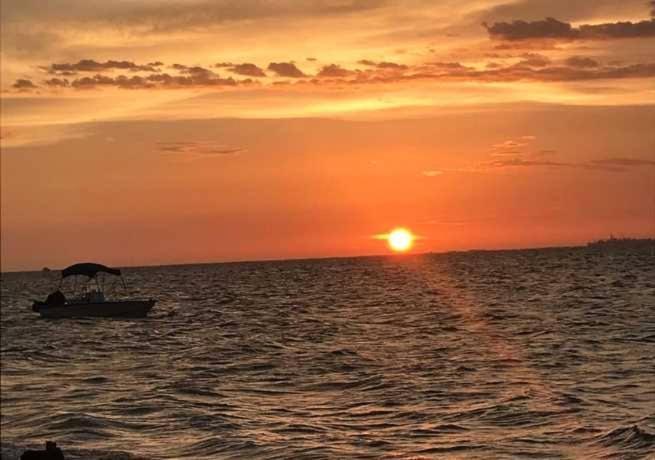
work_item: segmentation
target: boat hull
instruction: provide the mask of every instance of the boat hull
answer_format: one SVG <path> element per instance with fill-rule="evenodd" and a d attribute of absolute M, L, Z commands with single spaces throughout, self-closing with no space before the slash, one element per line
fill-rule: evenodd
<path fill-rule="evenodd" d="M 61 305 L 62 306 L 35 305 L 35 310 L 38 311 L 43 318 L 63 318 L 86 317 L 108 317 L 137 318 L 146 317 L 148 313 L 154 306 L 156 302 L 155 300 L 133 300 L 131 301 L 112 301 L 92 303 L 81 303 Z"/>

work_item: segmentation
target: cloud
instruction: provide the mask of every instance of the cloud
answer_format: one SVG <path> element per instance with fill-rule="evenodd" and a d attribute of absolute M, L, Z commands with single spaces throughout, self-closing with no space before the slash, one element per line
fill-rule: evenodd
<path fill-rule="evenodd" d="M 478 167 L 484 169 L 507 168 L 522 168 L 539 167 L 562 168 L 570 168 L 601 171 L 608 172 L 625 172 L 632 168 L 645 167 L 655 167 L 655 161 L 640 159 L 619 157 L 593 160 L 585 162 L 577 163 L 555 161 L 540 159 L 544 156 L 555 153 L 551 151 L 540 151 L 539 153 L 529 156 L 528 158 L 521 156 L 511 158 L 497 159 L 481 163 Z"/>
<path fill-rule="evenodd" d="M 544 67 L 550 64 L 551 60 L 547 57 L 543 55 L 534 53 L 525 53 L 520 57 L 524 58 L 515 65 L 533 67 Z"/>
<path fill-rule="evenodd" d="M 580 26 L 580 38 L 585 39 L 612 39 L 650 37 L 655 37 L 655 20 L 645 20 L 638 22 L 620 22 L 595 25 L 584 25 Z"/>
<path fill-rule="evenodd" d="M 443 171 L 439 170 L 424 170 L 426 171 L 422 171 L 422 175 L 423 175 L 427 177 L 436 177 L 441 175 L 444 174 Z"/>
<path fill-rule="evenodd" d="M 213 86 L 236 86 L 240 83 L 249 83 L 246 80 L 239 82 L 231 77 L 226 78 L 222 78 L 217 75 L 210 72 L 204 72 L 197 71 L 193 72 L 186 72 L 191 75 L 175 76 L 167 73 L 157 74 L 152 74 L 146 77 L 147 81 L 155 84 L 163 88 L 174 88 L 198 86 L 210 87 Z"/>
<path fill-rule="evenodd" d="M 283 62 L 279 63 L 270 63 L 267 69 L 273 71 L 277 75 L 283 77 L 301 78 L 306 76 L 301 70 L 297 68 L 295 64 L 291 62 Z"/>
<path fill-rule="evenodd" d="M 66 87 L 70 86 L 70 83 L 68 79 L 52 78 L 50 79 L 44 81 L 44 82 L 47 86 L 52 87 Z"/>
<path fill-rule="evenodd" d="M 491 168 L 520 167 L 568 167 L 573 165 L 568 163 L 552 161 L 518 158 L 510 158 L 506 159 L 492 160 L 481 165 Z"/>
<path fill-rule="evenodd" d="M 39 88 L 30 80 L 28 79 L 17 79 L 13 85 L 11 87 L 19 91 L 27 91 Z"/>
<path fill-rule="evenodd" d="M 323 66 L 317 75 L 319 77 L 344 77 L 349 76 L 355 74 L 354 71 L 343 68 L 338 65 L 334 64 Z"/>
<path fill-rule="evenodd" d="M 532 21 L 515 20 L 511 22 L 496 22 L 491 25 L 482 23 L 491 38 L 512 41 L 543 39 L 579 40 L 599 40 L 628 38 L 651 37 L 655 36 L 655 19 L 633 22 L 628 21 L 590 25 L 582 25 L 577 28 L 566 22 L 560 21 L 551 17 L 542 20 Z"/>
<path fill-rule="evenodd" d="M 70 84 L 71 87 L 78 89 L 91 89 L 100 86 L 113 86 L 125 89 L 139 89 L 150 88 L 155 86 L 147 80 L 149 79 L 138 76 L 126 77 L 128 76 L 121 75 L 115 78 L 98 74 L 92 77 L 84 77 L 73 80 Z"/>
<path fill-rule="evenodd" d="M 527 143 L 525 142 L 520 142 L 513 140 L 508 140 L 503 142 L 495 144 L 492 146 L 494 149 L 498 149 L 505 150 L 509 149 L 513 150 L 527 145 Z"/>
<path fill-rule="evenodd" d="M 164 64 L 157 62 L 146 65 L 139 65 L 129 61 L 121 61 L 109 60 L 105 62 L 98 62 L 92 59 L 83 59 L 76 63 L 52 63 L 47 69 L 50 73 L 73 72 L 101 72 L 111 70 L 147 71 L 152 72 L 157 71 L 156 67 Z"/>
<path fill-rule="evenodd" d="M 182 74 L 190 75 L 198 77 L 210 77 L 216 75 L 210 70 L 200 66 L 188 66 L 180 64 L 175 63 L 170 67 L 177 70 Z"/>
<path fill-rule="evenodd" d="M 386 61 L 380 62 L 376 62 L 364 59 L 357 62 L 359 64 L 371 67 L 375 67 L 379 69 L 398 70 L 404 70 L 408 69 L 408 66 L 401 64 Z"/>
<path fill-rule="evenodd" d="M 190 155 L 198 157 L 205 156 L 226 156 L 237 155 L 245 151 L 245 149 L 226 146 L 212 141 L 205 141 L 201 142 L 158 142 L 156 145 L 161 154 L 181 154 Z"/>
<path fill-rule="evenodd" d="M 254 77 L 265 77 L 266 75 L 262 69 L 256 65 L 251 63 L 244 63 L 238 64 L 232 66 L 228 68 L 229 71 L 237 74 Z"/>
<path fill-rule="evenodd" d="M 499 157 L 503 158 L 510 157 L 514 158 L 518 155 L 522 155 L 524 146 L 525 147 L 537 138 L 528 134 L 517 139 L 511 139 L 501 142 L 492 145 L 492 151 L 491 155 L 494 157 Z"/>
<path fill-rule="evenodd" d="M 97 3 L 86 0 L 49 0 L 47 4 L 40 0 L 21 0 L 2 3 L 3 20 L 14 24 L 27 23 L 38 29 L 38 25 L 63 24 L 70 30 L 107 27 L 125 31 L 132 31 L 142 34 L 165 34 L 175 31 L 189 31 L 215 28 L 225 24 L 254 20 L 332 17 L 375 10 L 387 5 L 388 0 L 316 0 L 308 1 L 286 0 L 267 1 L 257 0 L 224 1 L 214 0 L 194 0 L 190 2 L 175 2 L 164 0 L 107 2 Z"/>
<path fill-rule="evenodd" d="M 519 61 L 513 64 L 494 63 L 483 68 L 468 66 L 458 62 L 429 62 L 410 66 L 391 62 L 359 61 L 366 69 L 353 71 L 336 64 L 325 65 L 319 71 L 316 78 L 309 80 L 300 80 L 295 84 L 330 85 L 347 85 L 408 83 L 419 80 L 478 82 L 512 82 L 516 81 L 565 82 L 655 77 L 655 63 L 620 64 L 612 61 L 608 64 L 602 64 L 592 58 L 583 56 L 572 56 L 562 61 L 553 62 L 546 56 L 535 53 L 523 53 L 509 58 L 519 57 Z M 145 75 L 110 75 L 101 73 L 72 79 L 64 78 L 65 73 L 56 73 L 55 77 L 43 81 L 44 86 L 51 88 L 67 88 L 85 89 L 107 86 L 129 89 L 201 87 L 230 87 L 261 83 L 250 78 L 239 80 L 230 77 L 224 78 L 205 67 L 174 63 L 168 67 L 176 71 L 172 73 L 158 71 Z M 226 62 L 214 64 L 218 68 L 225 68 L 230 72 L 251 77 L 265 77 L 266 73 L 257 65 L 250 63 L 237 64 Z M 292 62 L 269 63 L 268 69 L 278 76 L 296 78 L 309 77 Z M 55 64 L 44 69 L 80 68 L 89 69 L 96 60 L 80 60 L 73 68 Z M 129 71 L 134 68 L 127 61 L 106 61 L 101 68 L 118 68 L 112 63 L 128 63 L 120 65 Z M 14 84 L 14 88 L 24 90 L 35 89 L 23 81 L 20 88 Z M 272 82 L 273 86 L 278 86 L 284 82 Z M 151 64 L 164 65 L 159 60 Z"/>
<path fill-rule="evenodd" d="M 588 68 L 594 68 L 599 67 L 600 64 L 595 60 L 591 58 L 587 57 L 579 56 L 571 56 L 564 61 L 566 65 L 571 67 Z"/>
<path fill-rule="evenodd" d="M 376 75 L 374 79 L 369 77 L 368 81 L 382 82 L 407 81 L 418 79 L 454 80 L 489 82 L 536 81 L 546 82 L 569 81 L 578 81 L 607 79 L 648 78 L 655 77 L 655 63 L 641 63 L 621 66 L 605 66 L 594 68 L 571 67 L 566 65 L 558 65 L 544 66 L 539 68 L 522 65 L 496 66 L 482 70 L 463 66 L 457 69 L 431 71 L 424 68 L 400 75 L 388 76 Z M 362 83 L 363 79 L 359 78 L 356 83 Z"/>
<path fill-rule="evenodd" d="M 620 157 L 616 158 L 611 158 L 595 160 L 591 161 L 590 164 L 604 166 L 634 167 L 645 166 L 655 166 L 655 160 L 647 160 L 631 158 Z"/>
<path fill-rule="evenodd" d="M 520 40 L 531 39 L 554 38 L 574 38 L 575 32 L 570 24 L 559 21 L 553 18 L 547 18 L 543 20 L 528 22 L 520 20 L 515 20 L 510 23 L 506 22 L 497 22 L 492 25 L 485 23 L 482 24 L 487 30 L 491 38 L 499 38 L 505 40 Z"/>

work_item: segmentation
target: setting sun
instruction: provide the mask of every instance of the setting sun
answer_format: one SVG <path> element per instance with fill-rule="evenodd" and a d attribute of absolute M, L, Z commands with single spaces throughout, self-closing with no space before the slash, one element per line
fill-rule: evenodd
<path fill-rule="evenodd" d="M 403 252 L 409 250 L 412 246 L 415 237 L 409 230 L 402 228 L 398 228 L 389 233 L 387 237 L 389 247 L 393 250 L 397 252 Z"/>

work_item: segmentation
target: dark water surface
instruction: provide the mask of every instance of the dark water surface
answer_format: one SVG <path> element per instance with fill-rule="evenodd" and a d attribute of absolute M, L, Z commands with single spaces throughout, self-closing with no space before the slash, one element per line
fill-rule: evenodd
<path fill-rule="evenodd" d="M 37 444 L 51 438 L 66 449 L 122 450 L 149 457 L 168 458 L 607 458 L 628 459 L 649 458 L 655 451 L 655 258 L 647 252 L 597 253 L 582 248 L 411 256 L 160 267 L 123 270 L 136 295 L 161 299 L 149 318 L 138 320 L 43 320 L 29 309 L 30 299 L 46 296 L 59 273 L 2 274 L 2 320 L 1 425 L 3 446 Z"/>

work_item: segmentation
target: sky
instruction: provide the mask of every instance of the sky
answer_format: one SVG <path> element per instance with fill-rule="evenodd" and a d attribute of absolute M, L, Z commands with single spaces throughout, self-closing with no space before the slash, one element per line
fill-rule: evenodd
<path fill-rule="evenodd" d="M 418 235 L 413 252 L 546 246 L 579 244 L 611 235 L 655 236 L 655 2 L 640 0 L 441 0 L 177 0 L 9 0 L 1 2 L 1 155 L 1 267 L 3 271 L 60 267 L 86 259 L 114 265 L 135 265 L 379 254 L 389 250 L 376 236 L 402 225 Z"/>

